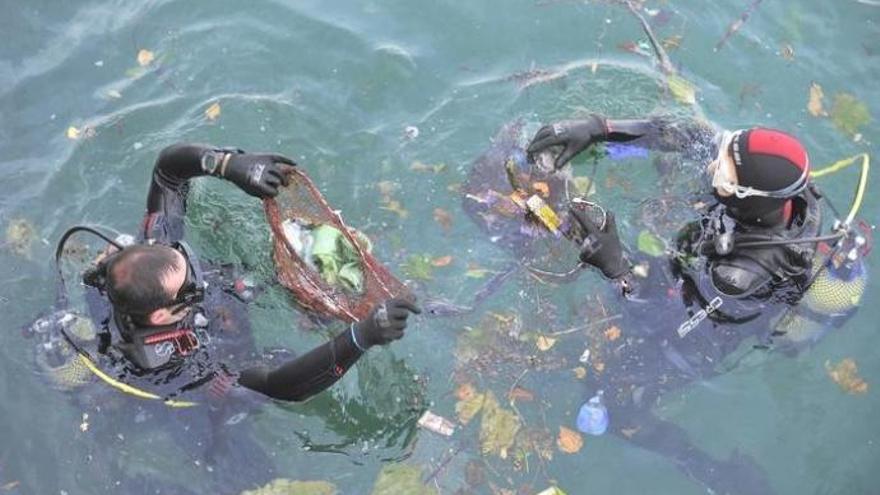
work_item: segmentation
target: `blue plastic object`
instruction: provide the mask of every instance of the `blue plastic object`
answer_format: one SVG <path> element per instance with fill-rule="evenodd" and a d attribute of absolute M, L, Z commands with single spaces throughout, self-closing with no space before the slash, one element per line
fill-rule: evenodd
<path fill-rule="evenodd" d="M 580 407 L 576 422 L 578 430 L 589 435 L 599 436 L 606 432 L 609 422 L 609 416 L 602 397 L 603 391 L 599 390 L 596 395 L 591 398 Z"/>

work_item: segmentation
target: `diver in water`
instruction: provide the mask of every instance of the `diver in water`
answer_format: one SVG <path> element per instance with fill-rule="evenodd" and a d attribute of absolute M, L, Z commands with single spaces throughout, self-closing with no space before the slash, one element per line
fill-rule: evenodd
<path fill-rule="evenodd" d="M 612 431 L 641 446 L 673 458 L 681 469 L 717 492 L 766 493 L 772 491 L 759 467 L 740 454 L 721 462 L 691 444 L 682 428 L 654 416 L 649 409 L 668 391 L 728 371 L 742 343 L 752 341 L 754 347 L 794 353 L 816 341 L 829 327 L 838 327 L 853 314 L 865 287 L 866 270 L 863 263 L 869 231 L 859 231 L 849 218 L 828 235 L 821 235 L 820 194 L 810 180 L 810 166 L 806 150 L 795 137 L 777 130 L 756 127 L 732 132 L 717 131 L 707 124 L 690 121 L 676 122 L 663 118 L 617 121 L 593 114 L 588 119 L 557 122 L 540 128 L 526 150 L 532 156 L 561 147 L 553 165 L 559 171 L 577 154 L 602 141 L 677 153 L 705 165 L 714 198 L 698 220 L 682 229 L 668 258 L 625 254 L 612 212 L 581 209 L 573 203 L 570 212 L 582 263 L 597 268 L 625 298 L 621 325 L 627 344 L 604 351 L 605 372 L 589 378 L 593 392 L 603 388 L 612 420 Z M 642 265 L 641 276 L 633 275 L 634 264 Z"/>
<path fill-rule="evenodd" d="M 243 463 L 272 464 L 258 448 L 247 448 L 248 439 L 239 435 L 232 441 L 223 441 L 230 428 L 265 397 L 285 401 L 303 401 L 335 384 L 372 346 L 385 345 L 403 337 L 409 313 L 421 313 L 416 305 L 401 299 L 390 299 L 374 308 L 368 318 L 352 324 L 334 338 L 294 358 L 289 351 L 256 352 L 245 309 L 255 290 L 229 265 L 202 264 L 183 238 L 189 180 L 206 175 L 224 178 L 255 198 L 273 198 L 287 181 L 286 170 L 296 164 L 282 155 L 247 153 L 237 149 L 223 149 L 193 144 L 178 144 L 163 149 L 156 162 L 147 199 L 147 209 L 139 239 L 130 238 L 126 246 L 89 227 L 74 227 L 62 236 L 55 256 L 63 255 L 66 240 L 75 232 L 90 231 L 111 244 L 96 264 L 83 275 L 89 319 L 67 309 L 66 291 L 62 289 L 57 310 L 28 327 L 28 334 L 40 340 L 37 360 L 59 387 L 73 390 L 86 383 L 101 382 L 113 389 L 147 400 L 138 410 L 150 409 L 149 403 L 187 410 L 208 405 L 210 457 L 222 451 Z M 174 420 L 188 422 L 181 429 L 195 432 L 196 417 L 186 412 Z M 229 471 L 230 482 L 249 486 L 248 479 Z"/>

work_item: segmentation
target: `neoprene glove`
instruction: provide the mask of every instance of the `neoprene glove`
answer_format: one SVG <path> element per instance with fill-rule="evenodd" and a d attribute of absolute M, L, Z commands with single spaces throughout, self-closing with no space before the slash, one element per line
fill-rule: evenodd
<path fill-rule="evenodd" d="M 288 180 L 285 168 L 296 166 L 295 162 L 288 158 L 278 154 L 265 154 L 241 153 L 230 155 L 225 167 L 221 167 L 222 176 L 235 184 L 245 192 L 259 198 L 275 197 L 278 193 L 278 188 L 281 184 L 288 185 Z"/>
<path fill-rule="evenodd" d="M 543 151 L 552 146 L 563 146 L 563 150 L 555 160 L 555 169 L 560 169 L 576 155 L 596 142 L 603 141 L 607 138 L 607 129 L 604 117 L 594 114 L 583 120 L 566 120 L 547 125 L 539 129 L 527 149 L 529 154 L 534 154 Z"/>
<path fill-rule="evenodd" d="M 375 307 L 369 316 L 355 325 L 354 330 L 356 334 L 355 341 L 358 346 L 364 349 L 377 345 L 385 345 L 395 340 L 402 338 L 407 324 L 407 319 L 410 313 L 421 314 L 421 309 L 411 302 L 394 297 Z"/>
<path fill-rule="evenodd" d="M 629 263 L 624 257 L 622 245 L 620 241 L 615 218 L 612 212 L 608 212 L 606 221 L 603 228 L 597 225 L 582 212 L 574 209 L 570 209 L 571 215 L 578 221 L 584 232 L 584 238 L 581 245 L 580 260 L 599 269 L 605 276 L 611 279 L 616 279 L 628 273 L 630 269 Z"/>

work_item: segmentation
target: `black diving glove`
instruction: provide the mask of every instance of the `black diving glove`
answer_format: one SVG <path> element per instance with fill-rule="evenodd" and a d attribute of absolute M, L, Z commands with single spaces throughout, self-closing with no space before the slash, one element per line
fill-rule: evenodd
<path fill-rule="evenodd" d="M 583 120 L 566 120 L 547 125 L 538 130 L 527 149 L 529 154 L 535 154 L 554 146 L 563 146 L 563 150 L 556 159 L 554 165 L 556 169 L 560 169 L 576 155 L 594 143 L 606 140 L 608 134 L 605 119 L 598 115 L 594 114 Z"/>
<path fill-rule="evenodd" d="M 385 345 L 395 340 L 402 338 L 407 324 L 407 319 L 410 313 L 421 314 L 421 309 L 411 302 L 394 297 L 375 307 L 369 316 L 363 320 L 353 325 L 352 329 L 354 342 L 359 349 L 364 350 L 375 345 Z"/>
<path fill-rule="evenodd" d="M 599 269 L 607 278 L 617 279 L 627 274 L 630 270 L 630 266 L 624 255 L 613 213 L 608 212 L 604 227 L 598 226 L 581 211 L 571 209 L 570 213 L 577 220 L 584 232 L 584 238 L 581 245 L 580 260 Z"/>
<path fill-rule="evenodd" d="M 278 154 L 263 154 L 241 153 L 228 155 L 228 159 L 225 164 L 220 165 L 220 175 L 236 185 L 250 195 L 260 198 L 275 197 L 278 193 L 278 188 L 281 184 L 288 185 L 287 169 L 292 166 L 296 166 L 295 162 L 288 158 Z"/>

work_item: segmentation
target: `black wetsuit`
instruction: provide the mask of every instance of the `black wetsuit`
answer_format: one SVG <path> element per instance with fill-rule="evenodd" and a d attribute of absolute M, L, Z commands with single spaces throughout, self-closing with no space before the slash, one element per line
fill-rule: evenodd
<path fill-rule="evenodd" d="M 171 397 L 209 383 L 220 384 L 213 392 L 225 393 L 223 382 L 233 382 L 276 399 L 302 401 L 324 390 L 341 378 L 363 353 L 354 343 L 348 330 L 311 351 L 273 368 L 266 367 L 269 363 L 253 363 L 261 357 L 255 355 L 245 312 L 234 277 L 230 277 L 233 268 L 216 266 L 206 271 L 207 288 L 205 300 L 186 320 L 167 328 L 136 328 L 135 331 L 161 332 L 151 346 L 162 346 L 162 353 L 172 353 L 170 361 L 157 370 L 139 369 L 131 363 L 117 363 L 127 369 L 126 376 L 148 377 L 151 391 L 161 384 L 163 397 Z M 155 165 L 147 200 L 147 210 L 140 235 L 141 242 L 170 244 L 183 238 L 189 180 L 206 174 L 201 168 L 201 156 L 212 147 L 190 144 L 172 145 L 162 151 Z M 160 339 L 164 336 L 173 336 L 175 331 L 186 331 L 185 339 Z M 119 319 L 105 317 L 100 319 L 119 330 Z M 235 369 L 242 361 L 255 364 L 244 369 Z M 113 339 L 121 338 L 110 330 Z"/>

